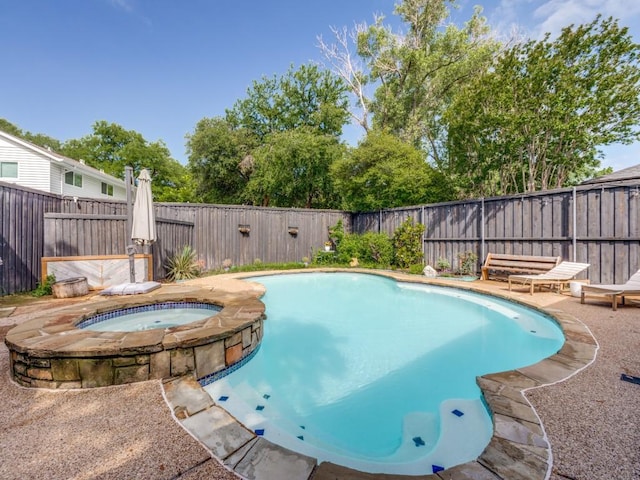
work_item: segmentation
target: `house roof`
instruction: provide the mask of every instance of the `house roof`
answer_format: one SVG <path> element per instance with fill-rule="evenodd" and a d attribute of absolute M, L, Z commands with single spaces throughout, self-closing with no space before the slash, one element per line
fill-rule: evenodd
<path fill-rule="evenodd" d="M 42 147 L 20 138 L 0 130 L 0 137 L 34 152 L 48 159 L 52 162 L 60 163 L 72 170 L 80 171 L 88 175 L 108 181 L 112 184 L 116 184 L 123 187 L 127 187 L 125 181 L 121 179 L 108 174 L 103 171 L 87 165 L 83 162 L 72 159 L 59 154 L 47 148 Z"/>
<path fill-rule="evenodd" d="M 607 183 L 614 182 L 640 179 L 640 164 L 611 173 L 611 174 L 606 175 L 587 180 L 580 184 L 594 184 Z"/>

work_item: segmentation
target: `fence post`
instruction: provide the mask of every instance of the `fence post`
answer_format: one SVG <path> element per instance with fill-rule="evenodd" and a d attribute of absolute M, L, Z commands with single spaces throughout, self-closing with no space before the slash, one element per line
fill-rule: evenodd
<path fill-rule="evenodd" d="M 420 218 L 420 224 L 422 224 L 425 228 L 423 229 L 422 238 L 422 247 L 423 259 L 423 263 L 426 264 L 426 227 L 424 219 L 424 215 L 425 207 L 421 205 Z"/>
<path fill-rule="evenodd" d="M 485 259 L 485 204 L 484 197 L 481 197 L 481 223 L 480 227 L 481 247 L 481 252 L 480 263 L 482 264 Z"/>
<path fill-rule="evenodd" d="M 572 241 L 573 252 L 572 253 L 572 259 L 575 263 L 577 255 L 577 191 L 575 185 L 572 190 Z"/>

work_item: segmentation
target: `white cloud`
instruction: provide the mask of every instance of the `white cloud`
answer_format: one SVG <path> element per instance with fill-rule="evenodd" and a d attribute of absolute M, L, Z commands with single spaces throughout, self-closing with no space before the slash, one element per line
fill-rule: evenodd
<path fill-rule="evenodd" d="M 123 10 L 127 12 L 133 12 L 134 8 L 130 0 L 109 0 L 109 3 L 115 7 Z"/>
<path fill-rule="evenodd" d="M 135 0 L 108 0 L 109 4 L 115 8 L 123 11 L 131 15 L 135 18 L 139 18 L 147 27 L 152 27 L 152 22 L 150 18 L 136 12 Z"/>
<path fill-rule="evenodd" d="M 640 14 L 640 2 L 624 0 L 549 0 L 533 10 L 533 16 L 535 23 L 533 38 L 540 38 L 547 32 L 551 33 L 552 37 L 558 35 L 563 28 L 572 24 L 577 25 L 592 22 L 599 13 L 605 18 L 610 16 L 621 19 L 621 25 L 634 20 L 637 22 Z"/>

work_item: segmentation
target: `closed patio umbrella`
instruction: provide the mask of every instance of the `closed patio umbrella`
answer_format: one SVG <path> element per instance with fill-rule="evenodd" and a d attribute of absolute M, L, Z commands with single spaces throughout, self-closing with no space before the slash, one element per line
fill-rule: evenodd
<path fill-rule="evenodd" d="M 142 169 L 138 178 L 138 184 L 132 214 L 132 227 L 131 238 L 137 244 L 142 245 L 147 254 L 149 247 L 157 238 L 152 194 L 151 189 L 151 178 L 147 169 Z M 135 282 L 135 262 L 132 255 L 136 252 L 134 247 L 128 249 L 130 254 L 131 278 L 131 282 Z"/>
<path fill-rule="evenodd" d="M 147 169 L 142 169 L 138 178 L 138 183 L 137 190 L 133 207 L 133 217 L 131 238 L 138 244 L 145 246 L 153 243 L 157 238 L 152 194 L 151 189 L 151 178 Z"/>

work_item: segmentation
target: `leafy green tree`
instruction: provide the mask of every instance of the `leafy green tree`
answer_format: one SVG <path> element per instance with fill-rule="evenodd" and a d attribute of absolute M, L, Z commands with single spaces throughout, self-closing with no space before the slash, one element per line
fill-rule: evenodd
<path fill-rule="evenodd" d="M 348 118 L 348 101 L 345 84 L 328 70 L 322 70 L 315 65 L 302 65 L 296 70 L 291 67 L 284 76 L 263 77 L 261 81 L 255 81 L 247 93 L 247 97 L 237 101 L 232 109 L 226 112 L 226 119 L 235 126 L 245 128 L 262 141 L 270 134 L 297 129 L 303 127 L 309 127 L 323 134 L 339 137 Z"/>
<path fill-rule="evenodd" d="M 59 140 L 44 134 L 36 134 L 26 131 L 24 131 L 14 124 L 3 118 L 0 118 L 0 130 L 39 146 L 41 147 L 50 149 L 55 152 L 59 152 L 61 149 L 61 144 Z"/>
<path fill-rule="evenodd" d="M 493 68 L 460 91 L 444 118 L 448 126 L 448 159 L 443 165 L 460 189 L 460 196 L 501 195 L 563 187 L 593 175 L 600 164 L 598 147 L 614 143 L 631 143 L 639 138 L 640 108 L 640 70 L 638 66 L 639 45 L 632 42 L 627 30 L 611 18 L 603 20 L 598 16 L 592 23 L 564 29 L 557 39 L 551 40 L 549 35 L 539 41 L 529 41 L 515 45 L 498 58 Z"/>
<path fill-rule="evenodd" d="M 132 166 L 136 177 L 142 168 L 146 168 L 150 171 L 152 178 L 152 190 L 155 202 L 175 198 L 177 188 L 183 188 L 180 198 L 191 202 L 195 197 L 181 182 L 186 172 L 184 166 L 170 156 L 170 152 L 162 141 L 152 142 L 146 141 L 140 133 L 132 130 L 126 130 L 122 126 L 104 121 L 99 121 L 93 124 L 93 133 L 79 139 L 70 140 L 64 143 L 60 153 L 76 160 L 84 160 L 86 164 L 119 178 L 124 178 L 125 166 Z"/>
<path fill-rule="evenodd" d="M 22 138 L 22 132 L 20 128 L 14 124 L 3 118 L 0 118 L 0 130 L 12 135 Z"/>
<path fill-rule="evenodd" d="M 368 211 L 386 208 L 435 202 L 448 199 L 448 188 L 442 180 L 442 176 L 425 161 L 424 155 L 421 151 L 391 135 L 377 132 L 370 132 L 357 148 L 336 162 L 332 168 L 332 175 L 343 199 L 343 208 L 355 211 Z"/>
<path fill-rule="evenodd" d="M 338 140 L 348 116 L 345 86 L 340 79 L 314 65 L 303 65 L 295 71 L 292 66 L 285 75 L 255 81 L 244 99 L 238 100 L 223 118 L 203 119 L 197 125 L 193 134 L 188 137 L 189 168 L 197 182 L 197 192 L 206 202 L 227 203 L 249 203 L 261 205 L 323 208 L 338 204 L 327 172 L 331 163 L 342 154 L 343 149 Z"/>
<path fill-rule="evenodd" d="M 317 208 L 326 208 L 335 207 L 338 203 L 331 178 L 329 174 L 330 166 L 343 155 L 344 147 L 334 136 L 323 134 L 309 128 L 300 128 L 287 131 L 273 133 L 265 138 L 265 143 L 254 151 L 255 168 L 247 186 L 245 198 L 252 203 L 267 206 Z"/>
<path fill-rule="evenodd" d="M 199 198 L 208 203 L 239 204 L 244 202 L 245 189 L 254 168 L 254 161 L 251 153 L 258 143 L 256 137 L 251 135 L 247 129 L 237 128 L 224 118 L 204 118 L 197 123 L 194 133 L 187 136 L 188 167 L 194 180 L 194 188 Z"/>
<path fill-rule="evenodd" d="M 355 99 L 355 104 L 361 113 L 351 113 L 366 130 L 371 130 L 369 115 L 373 115 L 372 127 L 388 132 L 425 151 L 431 160 L 438 162 L 444 151 L 446 131 L 440 119 L 456 90 L 486 69 L 499 45 L 487 35 L 489 30 L 478 8 L 462 29 L 452 24 L 442 27 L 450 14 L 448 4 L 456 8 L 456 0 L 405 0 L 396 4 L 395 13 L 403 23 L 405 32 L 396 34 L 384 21 L 384 17 L 378 16 L 372 26 L 359 25 L 349 34 L 356 47 L 356 55 L 351 55 L 347 30 L 334 30 L 338 45 L 328 45 L 321 41 L 320 45 L 325 57 L 331 62 L 336 72 L 344 79 Z M 375 86 L 373 97 L 368 93 Z"/>

